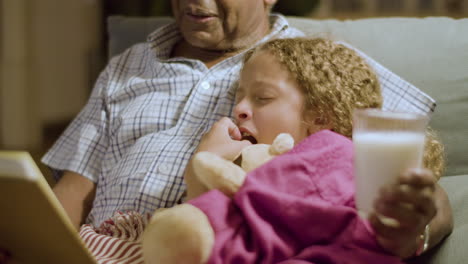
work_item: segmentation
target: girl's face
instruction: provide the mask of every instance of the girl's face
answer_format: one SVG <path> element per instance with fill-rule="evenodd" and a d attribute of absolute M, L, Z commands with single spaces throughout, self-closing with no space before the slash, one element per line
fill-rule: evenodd
<path fill-rule="evenodd" d="M 243 139 L 247 139 L 254 143 L 260 143 L 271 144 L 279 133 L 287 133 L 291 134 L 297 143 L 318 129 L 305 123 L 303 111 L 304 107 L 304 97 L 298 85 L 289 73 L 271 54 L 266 51 L 260 51 L 253 55 L 244 66 L 239 81 L 239 87 L 236 97 L 236 104 L 234 110 L 234 115 L 240 130 L 243 135 Z"/>

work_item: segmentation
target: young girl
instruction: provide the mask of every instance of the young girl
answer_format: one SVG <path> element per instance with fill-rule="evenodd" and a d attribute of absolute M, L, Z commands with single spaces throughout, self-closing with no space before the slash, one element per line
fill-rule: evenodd
<path fill-rule="evenodd" d="M 379 108 L 382 104 L 379 82 L 371 69 L 355 51 L 343 45 L 323 39 L 283 39 L 271 41 L 246 54 L 244 67 L 241 73 L 234 112 L 234 122 L 226 117 L 216 123 L 201 141 L 198 151 L 209 151 L 231 160 L 247 145 L 258 143 L 270 144 L 279 133 L 290 133 L 297 144 L 293 150 L 256 170 L 252 171 L 234 198 L 230 199 L 219 192 L 208 191 L 194 176 L 189 165 L 185 176 L 190 204 L 206 215 L 215 235 L 214 243 L 208 259 L 184 259 L 185 263 L 272 263 L 294 261 L 337 263 L 401 263 L 398 257 L 407 257 L 414 254 L 422 240 L 405 241 L 407 247 L 392 248 L 392 240 L 384 234 L 374 233 L 365 222 L 357 216 L 354 204 L 352 145 L 350 140 L 352 132 L 352 113 L 354 108 Z M 422 182 L 397 182 L 411 186 L 412 199 L 404 200 L 419 210 L 408 215 L 429 219 L 434 215 L 434 205 L 420 206 L 424 195 L 433 195 L 435 181 L 429 173 Z M 424 163 L 438 178 L 443 173 L 442 145 L 428 132 Z M 404 218 L 395 217 L 401 222 L 402 228 L 398 234 L 402 239 L 417 237 L 414 233 L 422 230 L 406 230 Z M 193 247 L 182 231 L 180 239 L 174 239 L 180 249 Z M 376 227 L 376 216 L 371 216 L 371 224 Z M 394 217 L 394 212 L 384 212 L 388 216 Z M 175 257 L 187 256 L 184 251 Z M 175 218 L 167 223 L 179 220 Z"/>

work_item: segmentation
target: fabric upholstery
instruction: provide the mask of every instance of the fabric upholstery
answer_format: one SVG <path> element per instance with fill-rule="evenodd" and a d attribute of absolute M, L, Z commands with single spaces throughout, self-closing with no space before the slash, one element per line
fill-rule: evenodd
<path fill-rule="evenodd" d="M 440 184 L 448 193 L 453 210 L 454 222 L 454 229 L 451 235 L 446 238 L 443 242 L 433 249 L 424 254 L 419 258 L 410 262 L 413 264 L 430 264 L 467 263 L 468 255 L 467 249 L 468 239 L 468 175 L 458 175 L 460 176 L 445 177 L 440 180 Z"/>
<path fill-rule="evenodd" d="M 140 42 L 144 42 L 149 34 L 157 28 L 173 21 L 173 19 L 168 17 L 149 17 L 151 18 L 137 17 L 111 16 L 107 19 L 108 41 L 108 56 L 110 58 L 122 52 L 133 44 Z"/>

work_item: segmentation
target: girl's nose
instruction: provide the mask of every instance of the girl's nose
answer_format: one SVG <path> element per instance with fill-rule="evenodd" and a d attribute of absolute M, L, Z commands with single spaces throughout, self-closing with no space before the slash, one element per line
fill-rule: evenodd
<path fill-rule="evenodd" d="M 234 116 L 237 121 L 244 121 L 250 119 L 251 115 L 251 111 L 248 106 L 248 104 L 244 101 L 246 100 L 241 100 L 234 108 Z"/>

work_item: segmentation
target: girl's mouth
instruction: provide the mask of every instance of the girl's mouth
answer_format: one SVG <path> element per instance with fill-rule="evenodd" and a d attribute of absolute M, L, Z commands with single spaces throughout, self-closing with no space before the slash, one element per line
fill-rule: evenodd
<path fill-rule="evenodd" d="M 242 132 L 242 136 L 241 140 L 247 140 L 253 144 L 257 144 L 257 142 L 256 138 L 251 135 L 247 132 Z"/>

